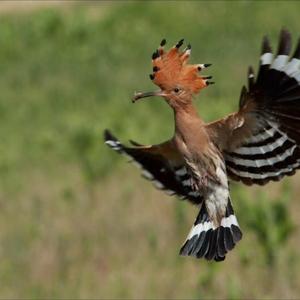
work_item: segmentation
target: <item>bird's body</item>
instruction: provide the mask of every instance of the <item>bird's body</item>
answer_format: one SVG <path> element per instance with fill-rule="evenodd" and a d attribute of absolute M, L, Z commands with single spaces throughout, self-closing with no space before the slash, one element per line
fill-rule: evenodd
<path fill-rule="evenodd" d="M 203 184 L 206 177 L 215 175 L 215 162 L 218 158 L 215 157 L 216 150 L 209 136 L 204 123 L 196 113 L 194 108 L 192 106 L 188 111 L 184 110 L 174 111 L 175 117 L 175 129 L 174 142 L 178 151 L 184 159 L 186 167 L 187 167 L 193 179 L 195 189 L 203 188 Z M 199 182 L 203 181 L 202 184 Z"/>
<path fill-rule="evenodd" d="M 174 111 L 175 129 L 174 135 L 170 140 L 158 145 L 144 146 L 132 141 L 135 147 L 125 147 L 106 130 L 105 135 L 105 142 L 115 150 L 132 158 L 143 170 L 143 175 L 169 194 L 175 194 L 199 206 L 200 211 L 188 236 L 180 252 L 182 254 L 219 261 L 224 259 L 227 252 L 243 237 L 232 207 L 229 190 L 228 178 L 248 184 L 265 184 L 271 180 L 278 180 L 287 175 L 293 175 L 300 165 L 300 40 L 292 58 L 288 59 L 291 46 L 291 38 L 289 33 L 283 29 L 280 37 L 278 53 L 274 60 L 268 40 L 264 38 L 259 72 L 256 80 L 251 67 L 248 73 L 248 90 L 244 87 L 241 93 L 239 111 L 212 123 L 205 123 L 198 114 L 192 102 L 194 94 L 210 84 L 209 77 L 200 77 L 197 73 L 209 65 L 205 64 L 193 65 L 186 64 L 191 52 L 190 45 L 182 52 L 178 51 L 184 40 L 182 40 L 165 54 L 163 47 L 166 41 L 162 41 L 161 46 L 152 56 L 154 74 L 149 76 L 160 89 L 156 92 L 136 94 L 134 100 L 151 96 L 162 96 Z"/>
<path fill-rule="evenodd" d="M 234 236 L 237 242 L 241 237 L 241 233 L 238 228 L 238 224 L 233 212 L 226 215 L 228 205 L 231 206 L 230 201 L 228 182 L 225 164 L 223 156 L 219 149 L 219 145 L 212 140 L 210 133 L 206 125 L 197 112 L 192 103 L 184 108 L 178 107 L 174 108 L 175 125 L 174 144 L 176 149 L 183 159 L 187 174 L 190 176 L 190 186 L 192 191 L 197 192 L 203 197 L 203 204 L 195 223 L 180 254 L 187 254 L 193 251 L 193 247 L 198 246 L 207 245 L 207 257 L 222 260 L 225 256 L 224 250 L 217 253 L 216 249 L 209 249 L 210 244 L 218 245 L 216 241 L 220 232 L 225 226 L 220 225 L 225 222 L 227 217 L 232 215 L 233 220 L 228 225 L 236 227 L 236 232 Z M 211 235 L 207 234 L 207 241 L 201 236 L 201 232 L 211 229 Z M 194 236 L 202 237 L 196 240 L 192 240 Z M 230 238 L 234 241 L 233 234 Z M 204 223 L 206 227 L 204 230 Z"/>

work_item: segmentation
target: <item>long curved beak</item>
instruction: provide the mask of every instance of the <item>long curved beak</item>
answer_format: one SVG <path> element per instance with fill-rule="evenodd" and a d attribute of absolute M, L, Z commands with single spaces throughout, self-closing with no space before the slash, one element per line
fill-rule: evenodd
<path fill-rule="evenodd" d="M 133 95 L 132 102 L 134 103 L 138 100 L 142 99 L 143 98 L 155 96 L 165 96 L 164 92 L 160 90 L 159 91 L 145 92 L 135 92 L 134 97 Z"/>

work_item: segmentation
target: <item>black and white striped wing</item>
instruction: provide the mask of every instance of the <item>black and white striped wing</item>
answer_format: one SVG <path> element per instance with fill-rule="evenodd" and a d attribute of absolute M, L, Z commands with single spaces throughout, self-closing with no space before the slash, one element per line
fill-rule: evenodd
<path fill-rule="evenodd" d="M 255 183 L 261 185 L 265 184 L 271 180 L 276 181 L 280 180 L 284 175 L 293 175 L 300 166 L 300 150 L 296 141 L 289 137 L 287 133 L 284 132 L 276 122 L 266 120 L 266 126 L 256 135 L 254 135 L 249 138 L 239 147 L 233 151 L 225 153 L 225 157 L 228 175 L 233 179 L 244 182 L 246 184 L 251 184 Z"/>
<path fill-rule="evenodd" d="M 192 189 L 192 180 L 175 148 L 172 146 L 172 142 L 167 142 L 159 145 L 147 146 L 127 147 L 120 143 L 107 129 L 104 134 L 105 143 L 114 150 L 123 155 L 127 156 L 137 167 L 141 169 L 142 176 L 153 183 L 155 187 L 163 191 L 169 195 L 177 195 L 182 199 L 186 199 L 195 204 L 200 204 L 202 201 L 202 196 L 200 196 L 199 192 Z"/>
<path fill-rule="evenodd" d="M 242 93 L 238 115 L 244 119 L 244 125 L 237 128 L 232 128 L 229 118 L 223 120 L 222 126 L 218 126 L 218 122 L 212 125 L 219 134 L 224 136 L 224 128 L 233 133 L 227 142 L 228 145 L 237 144 L 236 148 L 230 147 L 223 149 L 227 167 L 228 174 L 232 179 L 239 180 L 247 184 L 264 184 L 272 180 L 279 180 L 286 175 L 293 175 L 300 165 L 300 152 L 299 148 L 300 142 L 300 38 L 294 53 L 290 58 L 291 42 L 291 35 L 287 30 L 281 30 L 277 54 L 274 58 L 267 36 L 263 39 L 262 52 L 260 59 L 260 66 L 257 78 L 256 79 L 252 67 L 249 68 L 248 79 L 248 91 L 244 86 Z M 245 128 L 253 134 L 244 134 Z M 253 123 L 247 122 L 252 118 L 257 120 Z"/>

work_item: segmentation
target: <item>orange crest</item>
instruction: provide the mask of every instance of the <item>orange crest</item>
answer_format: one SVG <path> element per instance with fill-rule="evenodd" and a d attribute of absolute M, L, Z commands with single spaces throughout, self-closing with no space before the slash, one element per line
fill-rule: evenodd
<path fill-rule="evenodd" d="M 152 56 L 153 72 L 150 76 L 151 80 L 158 86 L 163 90 L 168 90 L 176 88 L 178 86 L 186 90 L 189 90 L 193 93 L 198 93 L 202 89 L 210 84 L 215 83 L 207 81 L 212 77 L 201 77 L 198 73 L 203 69 L 211 65 L 209 64 L 198 64 L 192 65 L 187 63 L 191 53 L 191 46 L 189 45 L 181 52 L 179 48 L 183 45 L 183 39 L 179 41 L 176 45 L 166 52 L 164 50 L 164 46 L 166 42 L 165 38 L 161 43 L 159 48 L 154 52 Z"/>

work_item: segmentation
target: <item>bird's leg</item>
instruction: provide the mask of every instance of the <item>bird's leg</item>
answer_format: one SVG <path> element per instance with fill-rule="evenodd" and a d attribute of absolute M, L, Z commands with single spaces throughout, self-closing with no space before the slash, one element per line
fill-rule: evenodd
<path fill-rule="evenodd" d="M 190 180 L 191 182 L 191 187 L 193 191 L 197 191 L 198 190 L 198 186 L 196 180 L 191 176 Z"/>
<path fill-rule="evenodd" d="M 191 177 L 190 179 L 191 183 L 191 187 L 193 191 L 206 190 L 208 186 L 208 174 L 206 173 L 200 175 L 200 176 L 193 173 L 190 173 Z"/>
<path fill-rule="evenodd" d="M 208 175 L 206 172 L 204 175 L 203 173 L 201 177 L 200 178 L 200 183 L 202 187 L 207 187 L 208 183 Z"/>

